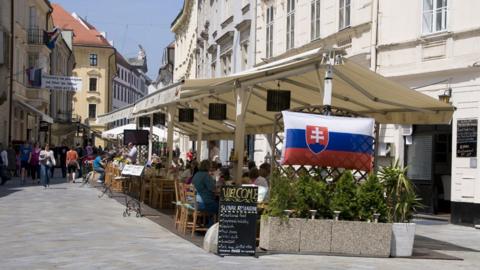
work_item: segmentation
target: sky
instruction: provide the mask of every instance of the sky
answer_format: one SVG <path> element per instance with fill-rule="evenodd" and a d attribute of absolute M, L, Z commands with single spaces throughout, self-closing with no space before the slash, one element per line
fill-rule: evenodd
<path fill-rule="evenodd" d="M 75 12 L 97 28 L 98 31 L 107 33 L 107 40 L 114 40 L 114 45 L 119 52 L 126 58 L 135 57 L 139 51 L 138 44 L 142 45 L 146 51 L 148 64 L 148 74 L 152 79 L 156 78 L 162 58 L 164 48 L 173 41 L 174 37 L 170 30 L 171 23 L 179 13 L 183 4 L 183 0 L 52 0 L 51 2 L 62 5 L 69 13 Z"/>

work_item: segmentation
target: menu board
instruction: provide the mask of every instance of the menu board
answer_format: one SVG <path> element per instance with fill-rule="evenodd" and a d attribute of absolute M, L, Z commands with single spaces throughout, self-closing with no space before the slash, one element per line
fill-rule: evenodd
<path fill-rule="evenodd" d="M 457 120 L 457 146 L 456 150 L 457 154 L 457 157 L 477 157 L 477 133 L 478 119 L 469 119 L 467 120 Z"/>
<path fill-rule="evenodd" d="M 141 176 L 144 168 L 144 166 L 138 165 L 129 165 L 129 164 L 124 166 L 122 171 L 122 175 L 139 176 Z"/>
<path fill-rule="evenodd" d="M 218 249 L 218 255 L 223 256 L 227 255 L 240 256 L 255 256 L 256 248 L 256 234 L 257 208 L 258 187 L 244 187 L 226 186 L 221 189 L 220 199 L 219 216 Z"/>

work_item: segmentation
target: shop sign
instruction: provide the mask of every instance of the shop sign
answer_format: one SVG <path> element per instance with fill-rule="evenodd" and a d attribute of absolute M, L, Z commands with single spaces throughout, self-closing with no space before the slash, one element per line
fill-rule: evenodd
<path fill-rule="evenodd" d="M 47 122 L 42 121 L 40 122 L 39 131 L 42 132 L 48 132 L 49 130 L 49 123 Z"/>
<path fill-rule="evenodd" d="M 457 144 L 456 153 L 457 157 L 477 157 L 477 135 L 478 119 L 467 119 L 465 120 L 457 120 Z"/>
<path fill-rule="evenodd" d="M 42 88 L 46 88 L 51 90 L 62 91 L 67 91 L 76 92 L 81 90 L 82 88 L 82 79 L 79 77 L 66 76 L 62 76 L 50 75 L 42 74 Z"/>
<path fill-rule="evenodd" d="M 135 176 L 141 176 L 143 172 L 144 166 L 138 165 L 126 165 L 123 167 L 122 174 L 122 175 Z"/>
<path fill-rule="evenodd" d="M 223 256 L 255 256 L 256 248 L 256 223 L 258 214 L 257 207 L 258 187 L 241 187 L 227 186 L 222 188 L 220 196 L 219 219 L 218 244 L 218 255 Z"/>

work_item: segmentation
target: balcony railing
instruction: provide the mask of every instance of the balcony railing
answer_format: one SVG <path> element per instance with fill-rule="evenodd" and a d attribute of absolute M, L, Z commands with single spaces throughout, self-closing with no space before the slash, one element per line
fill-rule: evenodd
<path fill-rule="evenodd" d="M 45 45 L 46 43 L 46 35 L 44 30 L 36 28 L 31 28 L 29 29 L 28 30 L 28 44 L 41 45 Z"/>

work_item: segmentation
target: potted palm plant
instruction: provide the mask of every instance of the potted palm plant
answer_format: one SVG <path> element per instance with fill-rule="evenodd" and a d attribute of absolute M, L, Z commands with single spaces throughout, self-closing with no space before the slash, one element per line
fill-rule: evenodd
<path fill-rule="evenodd" d="M 407 171 L 406 167 L 399 166 L 398 161 L 397 161 L 390 166 L 381 168 L 379 172 L 379 178 L 385 189 L 387 205 L 387 215 L 388 221 L 393 223 L 392 231 L 391 256 L 398 257 L 407 257 L 412 255 L 415 233 L 415 223 L 411 222 L 414 214 L 421 205 L 415 191 L 415 188 L 412 182 L 406 176 Z"/>

